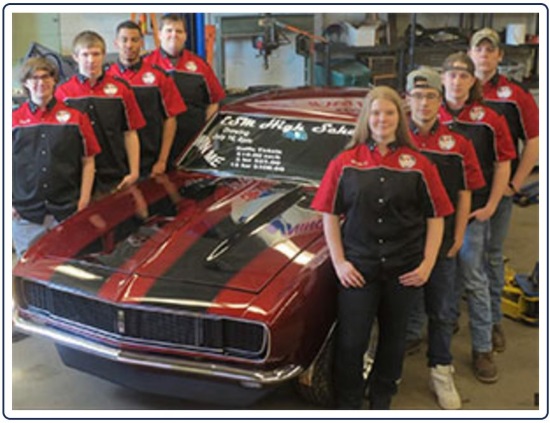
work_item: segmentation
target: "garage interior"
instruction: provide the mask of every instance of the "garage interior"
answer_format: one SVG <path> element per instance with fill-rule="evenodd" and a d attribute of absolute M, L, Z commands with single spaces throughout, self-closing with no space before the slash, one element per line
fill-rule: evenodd
<path fill-rule="evenodd" d="M 505 59 L 501 72 L 527 86 L 538 102 L 539 70 L 538 55 L 539 17 L 537 13 L 462 13 L 440 14 L 418 13 L 360 13 L 272 14 L 279 29 L 289 41 L 288 45 L 281 41 L 272 51 L 258 50 L 251 40 L 264 32 L 258 23 L 266 15 L 208 13 L 203 16 L 205 24 L 215 29 L 213 67 L 230 97 L 252 86 L 353 85 L 389 85 L 403 91 L 405 73 L 419 65 L 438 66 L 448 54 L 467 48 L 467 38 L 461 38 L 484 26 L 495 27 L 505 41 Z M 15 410 L 215 410 L 222 409 L 211 403 L 197 403 L 135 392 L 66 367 L 61 362 L 51 342 L 34 336 L 13 338 L 12 351 L 11 408 Z M 547 360 L 545 338 L 540 338 L 538 323 L 527 323 L 519 319 L 505 318 L 503 323 L 508 343 L 506 351 L 495 356 L 501 377 L 496 384 L 483 384 L 476 380 L 471 369 L 470 342 L 466 307 L 463 303 L 459 330 L 453 338 L 452 352 L 454 356 L 455 381 L 463 401 L 462 410 L 540 410 L 539 393 L 548 376 L 539 372 L 547 367 L 540 360 Z M 116 58 L 113 45 L 114 29 L 117 23 L 129 18 L 131 14 L 115 13 L 103 14 L 13 13 L 13 98 L 20 98 L 22 93 L 16 77 L 20 65 L 34 42 L 69 59 L 71 39 L 81 29 L 94 29 L 106 38 L 109 58 Z M 539 208 L 538 199 L 525 206 L 515 205 L 505 248 L 510 267 L 518 274 L 530 276 L 539 259 Z M 391 407 L 396 410 L 440 410 L 428 386 L 429 375 L 425 355 L 425 342 L 419 351 L 406 357 L 402 383 Z M 251 410 L 322 410 L 303 401 L 288 383 L 254 405 Z M 351 41 L 358 36 L 359 26 L 365 28 L 367 39 Z M 154 48 L 153 36 L 146 36 L 146 48 Z M 529 183 L 538 183 L 538 169 L 530 177 Z M 522 35 L 520 40 L 514 38 L 514 31 L 519 25 Z M 196 48 L 209 49 L 198 41 L 191 39 Z M 306 36 L 288 29 L 289 26 L 300 29 Z M 323 37 L 330 42 L 320 42 L 316 37 Z"/>

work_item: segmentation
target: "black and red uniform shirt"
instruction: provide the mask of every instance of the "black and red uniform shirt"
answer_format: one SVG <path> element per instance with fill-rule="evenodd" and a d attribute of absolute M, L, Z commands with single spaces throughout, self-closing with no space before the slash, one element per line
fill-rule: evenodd
<path fill-rule="evenodd" d="M 477 157 L 482 170 L 486 185 L 479 189 L 473 191 L 471 211 L 475 211 L 485 206 L 489 198 L 492 187 L 495 163 L 514 159 L 516 155 L 512 139 L 505 119 L 490 107 L 476 102 L 467 104 L 457 114 L 449 110 L 444 102 L 440 108 L 439 113 L 440 122 L 446 125 L 451 129 L 460 133 L 473 142 Z"/>
<path fill-rule="evenodd" d="M 187 112 L 178 116 L 178 129 L 174 142 L 172 158 L 175 159 L 182 151 L 205 123 L 206 111 L 208 105 L 218 103 L 225 98 L 225 92 L 211 67 L 201 58 L 188 50 L 184 49 L 179 57 L 174 58 L 159 47 L 144 58 L 145 62 L 161 67 L 173 78 L 188 108 Z"/>
<path fill-rule="evenodd" d="M 186 111 L 187 107 L 180 94 L 174 81 L 160 67 L 147 64 L 141 60 L 133 66 L 125 66 L 119 62 L 110 66 L 106 74 L 121 78 L 127 81 L 134 91 L 137 100 L 146 121 L 146 126 L 138 131 L 140 140 L 140 176 L 148 176 L 159 155 L 162 143 L 163 129 L 165 118 L 176 116 Z"/>
<path fill-rule="evenodd" d="M 89 79 L 81 75 L 75 75 L 56 89 L 56 97 L 70 106 L 78 109 L 88 115 L 100 144 L 102 151 L 96 158 L 96 181 L 101 188 L 107 188 L 116 185 L 123 177 L 129 173 L 128 160 L 125 147 L 124 136 L 125 131 L 141 129 L 146 124 L 133 92 L 124 80 L 103 74 L 94 86 L 90 85 Z"/>
<path fill-rule="evenodd" d="M 57 221 L 61 221 L 76 211 L 80 193 L 82 174 L 82 158 L 97 155 L 101 150 L 89 120 L 87 116 L 76 109 L 69 107 L 53 98 L 44 111 L 30 101 L 23 104 L 16 110 L 12 112 L 12 142 L 13 146 L 12 165 L 13 190 L 12 195 L 13 206 L 24 219 L 41 224 L 47 214 L 53 215 Z"/>
<path fill-rule="evenodd" d="M 532 138 L 538 137 L 539 133 L 539 112 L 538 107 L 532 95 L 520 85 L 502 75 L 496 73 L 493 77 L 483 85 L 483 95 L 485 103 L 489 105 L 506 118 L 515 147 L 517 157 L 512 162 L 512 175 L 514 174 L 519 162 L 519 145 L 520 141 L 527 142 Z"/>
<path fill-rule="evenodd" d="M 459 192 L 467 190 L 473 191 L 485 186 L 485 181 L 472 143 L 461 135 L 438 122 L 433 126 L 429 133 L 425 135 L 421 134 L 415 124 L 411 120 L 410 129 L 410 134 L 414 144 L 435 164 L 447 193 L 455 209 L 458 203 Z M 443 240 L 439 252 L 440 256 L 445 257 L 454 242 L 455 212 L 445 218 L 445 228 Z"/>
<path fill-rule="evenodd" d="M 342 239 L 347 258 L 369 277 L 374 277 L 381 272 L 391 276 L 396 276 L 417 267 L 423 259 L 427 218 L 447 216 L 454 211 L 435 166 L 419 152 L 408 147 L 400 147 L 390 144 L 390 150 L 385 156 L 381 155 L 374 141 L 369 141 L 343 152 L 330 162 L 311 207 L 322 212 L 344 216 Z"/>

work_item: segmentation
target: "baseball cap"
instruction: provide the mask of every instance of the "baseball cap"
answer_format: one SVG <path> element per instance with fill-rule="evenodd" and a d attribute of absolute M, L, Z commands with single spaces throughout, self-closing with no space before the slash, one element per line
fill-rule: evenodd
<path fill-rule="evenodd" d="M 492 43 L 494 47 L 500 48 L 500 38 L 497 32 L 490 28 L 483 28 L 472 35 L 470 42 L 470 48 L 476 47 L 481 41 L 486 40 Z"/>
<path fill-rule="evenodd" d="M 458 52 L 450 55 L 444 60 L 442 68 L 444 72 L 452 70 L 459 70 L 466 71 L 475 77 L 475 66 L 471 58 L 467 54 L 462 52 Z"/>
<path fill-rule="evenodd" d="M 414 88 L 431 88 L 436 90 L 442 93 L 442 84 L 440 74 L 432 68 L 425 66 L 423 66 L 411 72 L 407 75 L 406 90 L 407 92 L 411 92 Z"/>

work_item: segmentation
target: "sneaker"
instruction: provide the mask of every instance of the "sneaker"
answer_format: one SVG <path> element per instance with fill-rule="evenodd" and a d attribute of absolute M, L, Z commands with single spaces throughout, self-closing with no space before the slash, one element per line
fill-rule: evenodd
<path fill-rule="evenodd" d="M 416 339 L 414 339 L 406 341 L 405 353 L 408 357 L 408 355 L 412 355 L 416 353 L 420 350 L 423 340 L 420 338 Z"/>
<path fill-rule="evenodd" d="M 497 381 L 498 377 L 498 370 L 494 361 L 492 352 L 477 352 L 473 351 L 473 363 L 474 373 L 477 379 L 485 383 L 493 383 Z"/>
<path fill-rule="evenodd" d="M 500 352 L 504 352 L 506 348 L 506 341 L 502 326 L 501 324 L 494 324 L 492 328 L 492 340 L 493 350 L 500 353 Z"/>
<path fill-rule="evenodd" d="M 461 398 L 455 386 L 453 377 L 454 371 L 454 367 L 451 365 L 438 365 L 430 368 L 430 388 L 436 395 L 438 403 L 442 409 L 449 410 L 461 409 Z"/>

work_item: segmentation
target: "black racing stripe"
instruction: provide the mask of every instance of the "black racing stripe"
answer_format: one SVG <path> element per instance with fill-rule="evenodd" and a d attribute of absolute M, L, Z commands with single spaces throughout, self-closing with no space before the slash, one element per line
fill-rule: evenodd
<path fill-rule="evenodd" d="M 214 299 L 228 282 L 239 272 L 244 269 L 260 253 L 270 247 L 256 230 L 298 203 L 304 194 L 301 189 L 294 187 L 284 195 L 260 211 L 252 218 L 244 223 L 234 222 L 231 217 L 227 217 L 209 230 L 174 263 L 156 282 L 146 296 L 153 298 L 184 298 L 204 302 L 205 306 Z"/>
<path fill-rule="evenodd" d="M 154 234 L 153 225 L 158 225 L 162 218 L 174 217 L 177 213 L 177 205 L 166 194 L 148 206 L 149 220 L 144 220 L 133 214 L 126 219 L 116 225 L 114 229 L 93 240 L 76 254 L 74 258 L 70 258 L 59 267 L 51 276 L 52 283 L 62 285 L 68 288 L 86 292 L 92 294 L 97 294 L 105 283 L 124 263 L 135 255 L 142 247 L 146 239 Z M 206 179 L 180 189 L 180 195 L 184 198 L 201 198 L 211 193 L 219 183 L 224 181 Z"/>

